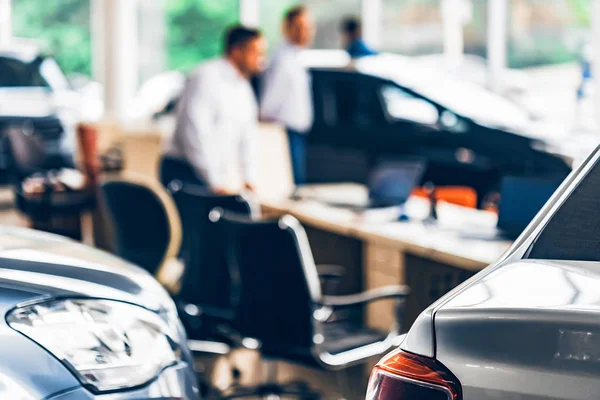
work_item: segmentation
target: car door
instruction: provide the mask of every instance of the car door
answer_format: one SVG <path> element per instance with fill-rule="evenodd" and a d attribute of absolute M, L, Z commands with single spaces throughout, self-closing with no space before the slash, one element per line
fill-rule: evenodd
<path fill-rule="evenodd" d="M 390 128 L 381 151 L 409 152 L 427 159 L 428 167 L 423 180 L 432 182 L 437 185 L 456 185 L 473 187 L 482 196 L 488 188 L 484 183 L 497 179 L 493 174 L 490 159 L 473 148 L 477 136 L 481 136 L 481 132 L 476 131 L 472 122 L 419 94 L 388 81 L 382 82 L 381 91 L 384 109 L 390 121 Z"/>
<path fill-rule="evenodd" d="M 377 80 L 378 90 L 381 101 L 381 106 L 387 122 L 385 130 L 381 132 L 378 138 L 378 152 L 382 153 L 391 152 L 397 154 L 408 153 L 418 155 L 428 159 L 435 158 L 431 152 L 432 146 L 439 142 L 440 137 L 439 116 L 439 107 L 433 103 L 392 82 L 381 80 Z"/>

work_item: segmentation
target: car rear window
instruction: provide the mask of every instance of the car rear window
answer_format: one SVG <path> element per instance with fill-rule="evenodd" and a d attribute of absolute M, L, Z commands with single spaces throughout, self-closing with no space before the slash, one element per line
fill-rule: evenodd
<path fill-rule="evenodd" d="M 532 259 L 590 261 L 600 261 L 600 164 L 597 162 L 553 216 L 531 247 L 527 258 Z"/>

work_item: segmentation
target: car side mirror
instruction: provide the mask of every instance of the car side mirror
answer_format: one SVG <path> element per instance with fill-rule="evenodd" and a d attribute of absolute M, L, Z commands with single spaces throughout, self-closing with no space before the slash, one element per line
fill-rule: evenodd
<path fill-rule="evenodd" d="M 465 133 L 468 129 L 466 121 L 462 117 L 458 116 L 452 112 L 447 110 L 443 110 L 439 116 L 439 122 L 442 127 L 447 130 L 456 133 Z"/>

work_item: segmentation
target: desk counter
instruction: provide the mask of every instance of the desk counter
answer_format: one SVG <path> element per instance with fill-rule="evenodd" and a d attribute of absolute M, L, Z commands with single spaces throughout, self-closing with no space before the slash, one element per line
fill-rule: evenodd
<path fill-rule="evenodd" d="M 493 213 L 465 208 L 444 203 L 438 203 L 438 221 L 430 224 L 422 221 L 429 213 L 429 201 L 419 198 L 411 198 L 404 209 L 410 220 L 406 222 L 391 222 L 389 212 L 378 211 L 359 213 L 346 208 L 332 206 L 336 199 L 353 200 L 362 199 L 367 196 L 365 188 L 359 185 L 336 185 L 308 186 L 300 192 L 301 200 L 266 201 L 261 205 L 267 217 L 290 214 L 299 219 L 306 228 L 317 263 L 338 264 L 348 266 L 350 279 L 355 280 L 344 287 L 345 291 L 357 291 L 397 283 L 408 284 L 414 290 L 408 305 L 407 322 L 412 323 L 420 311 L 443 294 L 499 258 L 511 245 L 511 241 L 499 239 L 495 236 L 497 216 Z M 376 304 L 368 307 L 367 320 L 370 325 L 383 328 L 388 326 L 393 314 L 392 304 Z"/>

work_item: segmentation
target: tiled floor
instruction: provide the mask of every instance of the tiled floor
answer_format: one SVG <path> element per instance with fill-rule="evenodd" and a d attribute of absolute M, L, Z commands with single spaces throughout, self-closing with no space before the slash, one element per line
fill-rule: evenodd
<path fill-rule="evenodd" d="M 377 360 L 371 360 L 370 364 L 357 366 L 347 369 L 344 376 L 339 372 L 328 372 L 283 362 L 276 362 L 278 382 L 291 382 L 300 381 L 304 382 L 321 394 L 323 400 L 338 399 L 345 398 L 351 400 L 364 399 L 370 368 Z M 222 356 L 218 357 L 198 356 L 197 361 L 197 367 L 218 389 L 226 389 L 231 383 L 231 369 L 229 359 L 241 371 L 240 385 L 254 385 L 265 382 L 266 370 L 266 362 L 260 358 L 256 352 L 249 350 L 239 350 L 232 353 L 228 358 Z M 344 385 L 345 389 L 339 390 Z"/>

